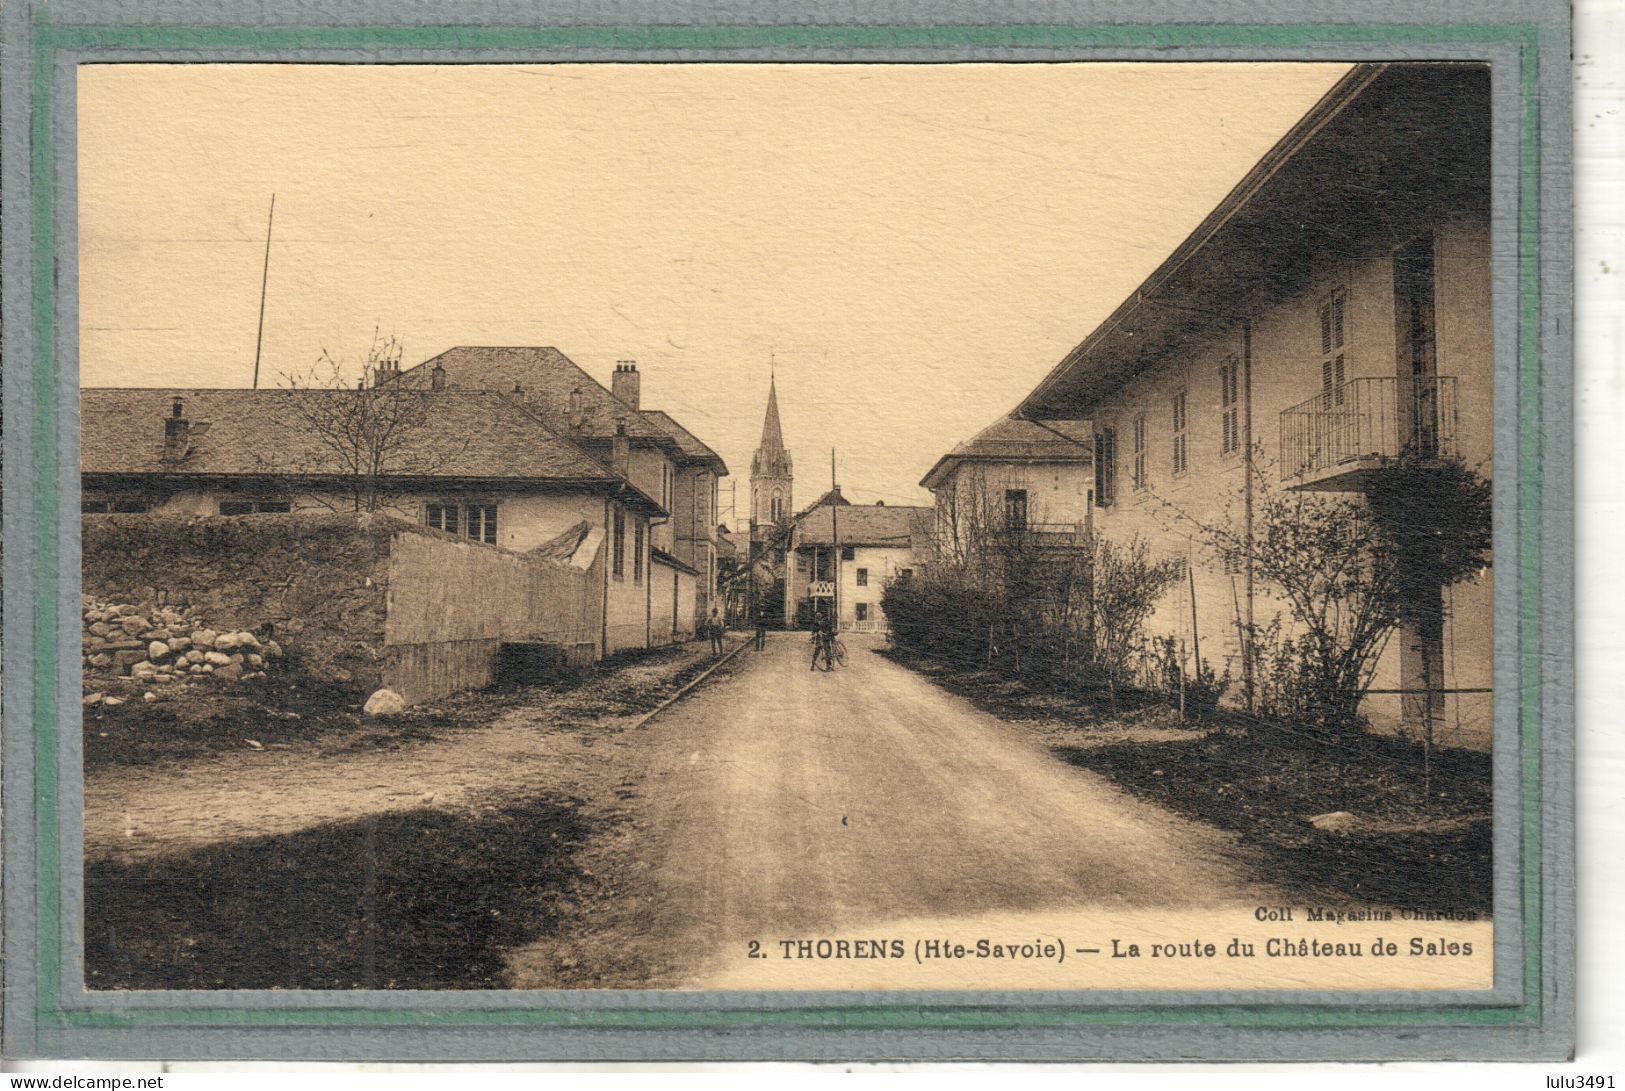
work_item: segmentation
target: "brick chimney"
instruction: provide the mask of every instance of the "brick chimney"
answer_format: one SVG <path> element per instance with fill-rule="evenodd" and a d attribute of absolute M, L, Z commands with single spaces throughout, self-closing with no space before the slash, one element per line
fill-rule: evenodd
<path fill-rule="evenodd" d="M 179 462 L 185 458 L 190 446 L 190 422 L 184 415 L 183 400 L 177 396 L 172 403 L 170 415 L 164 419 L 164 446 L 162 460 L 168 463 Z"/>
<path fill-rule="evenodd" d="M 617 418 L 616 431 L 612 439 L 611 460 L 611 470 L 622 479 L 629 479 L 630 443 L 626 428 L 626 418 Z"/>
<path fill-rule="evenodd" d="M 612 394 L 635 411 L 640 410 L 640 377 L 635 360 L 617 361 L 612 380 Z"/>
<path fill-rule="evenodd" d="M 437 362 L 430 371 L 431 390 L 436 391 L 441 391 L 445 389 L 446 383 L 446 372 L 442 365 Z M 396 369 L 398 373 L 398 364 Z"/>

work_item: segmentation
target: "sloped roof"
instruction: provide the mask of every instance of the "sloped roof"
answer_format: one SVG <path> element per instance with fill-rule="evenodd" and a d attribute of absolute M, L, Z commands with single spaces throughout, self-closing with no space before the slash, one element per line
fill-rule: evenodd
<path fill-rule="evenodd" d="M 677 451 L 677 442 L 668 432 L 619 399 L 556 348 L 549 346 L 456 346 L 400 374 L 424 386 L 424 375 L 438 363 L 445 371 L 447 388 L 494 391 L 521 401 L 563 436 L 606 441 L 615 435 L 618 422 L 624 421 L 629 439 L 650 441 Z M 580 422 L 571 419 L 571 394 L 580 390 Z"/>
<path fill-rule="evenodd" d="M 350 390 L 86 388 L 80 392 L 82 474 L 160 474 L 168 476 L 248 475 L 343 476 L 344 464 L 311 423 L 333 399 L 360 395 Z M 498 394 L 480 391 L 415 391 L 402 396 L 421 400 L 422 414 L 409 410 L 408 440 L 384 471 L 387 476 L 478 479 L 547 480 L 606 486 L 621 484 L 620 479 L 522 407 Z M 175 463 L 163 461 L 165 423 L 177 398 L 192 429 L 187 457 Z"/>
<path fill-rule="evenodd" d="M 909 546 L 927 541 L 935 509 L 927 507 L 880 505 L 845 505 L 834 508 L 824 505 L 798 518 L 797 545 L 831 545 L 838 530 L 840 545 Z M 838 520 L 831 518 L 838 510 Z"/>
<path fill-rule="evenodd" d="M 1087 464 L 1092 462 L 1092 429 L 1087 423 L 1071 420 L 1038 422 L 1002 417 L 970 439 L 956 446 L 936 463 L 920 483 L 927 488 L 937 488 L 958 464 L 967 461 L 1005 462 L 1069 462 Z"/>
<path fill-rule="evenodd" d="M 726 476 L 729 471 L 720 456 L 680 425 L 668 414 L 660 410 L 642 410 L 643 416 L 667 432 L 676 442 L 686 461 L 708 465 L 718 476 Z"/>
<path fill-rule="evenodd" d="M 1126 382 L 1179 350 L 1188 337 L 1225 322 L 1237 322 L 1260 305 L 1305 291 L 1307 254 L 1344 264 L 1398 244 L 1456 212 L 1490 210 L 1491 95 L 1490 66 L 1482 62 L 1426 62 L 1358 63 L 1282 137 L 1150 276 L 1052 369 L 1015 411 L 1028 420 L 1085 419 Z"/>

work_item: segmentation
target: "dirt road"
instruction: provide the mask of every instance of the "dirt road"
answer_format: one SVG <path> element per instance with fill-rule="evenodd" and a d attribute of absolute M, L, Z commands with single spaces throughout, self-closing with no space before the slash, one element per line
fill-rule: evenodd
<path fill-rule="evenodd" d="M 876 639 L 848 635 L 849 666 L 832 673 L 809 671 L 805 637 L 774 633 L 765 653 L 744 652 L 749 663 L 651 722 L 636 748 L 644 768 L 622 837 L 606 850 L 630 870 L 620 899 L 599 909 L 593 928 L 612 938 L 621 953 L 639 944 L 654 983 L 691 986 L 714 979 L 752 938 L 829 934 L 891 919 L 940 920 L 1080 907 L 1172 910 L 1256 902 L 1261 892 L 1243 879 L 1228 837 L 1137 800 L 1095 775 L 1060 762 L 1019 726 L 1004 724 L 876 653 Z M 551 942 L 517 954 L 510 964 L 517 986 L 546 983 L 556 951 Z M 571 958 L 597 959 L 602 952 L 588 949 Z"/>

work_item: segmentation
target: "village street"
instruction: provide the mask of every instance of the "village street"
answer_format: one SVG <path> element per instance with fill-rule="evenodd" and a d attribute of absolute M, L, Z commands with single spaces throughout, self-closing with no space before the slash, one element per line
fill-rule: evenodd
<path fill-rule="evenodd" d="M 782 937 L 856 935 L 883 921 L 939 922 L 1037 910 L 1214 908 L 1260 898 L 1260 887 L 1245 885 L 1228 836 L 1137 800 L 1093 774 L 1058 761 L 1023 726 L 1003 723 L 881 655 L 881 638 L 847 633 L 848 665 L 831 673 L 809 671 L 805 634 L 772 633 L 765 652 L 743 651 L 741 667 L 651 721 L 638 745 L 642 771 L 617 847 L 627 871 L 618 896 L 582 923 L 631 964 L 646 967 L 649 985 L 703 986 L 739 962 L 752 938 L 769 945 Z M 515 987 L 546 985 L 564 944 L 572 965 L 596 961 L 601 947 L 589 936 L 551 937 L 511 960 Z"/>
<path fill-rule="evenodd" d="M 565 728 L 540 690 L 485 725 L 380 750 L 248 752 L 87 780 L 86 852 L 129 882 L 155 868 L 185 886 L 191 873 L 255 877 L 262 851 L 291 862 L 294 844 L 335 831 L 369 859 L 386 836 L 411 863 L 407 889 L 480 887 L 518 942 L 491 938 L 499 979 L 515 987 L 696 986 L 728 973 L 751 939 L 855 934 L 884 921 L 950 922 L 989 914 L 1097 907 L 1117 911 L 1254 904 L 1262 891 L 1246 886 L 1229 835 L 1169 814 L 1052 755 L 1029 727 L 1001 722 L 882 655 L 880 638 L 847 633 L 848 666 L 831 673 L 808 671 L 808 643 L 801 633 L 771 633 L 764 653 L 746 648 L 687 697 L 646 722 L 629 716 Z M 525 859 L 511 847 L 486 860 L 452 854 L 428 865 L 418 831 L 424 822 L 482 823 L 513 811 L 575 817 L 569 852 Z M 310 890 L 278 885 L 279 911 L 301 920 L 301 899 L 321 897 L 314 876 Z M 504 836 L 520 847 L 560 836 L 520 817 Z M 207 935 L 223 906 L 205 897 L 192 927 Z M 561 895 L 552 878 L 526 869 L 577 875 Z M 221 936 L 224 980 L 238 943 Z M 409 948 L 416 942 L 403 934 L 377 940 Z M 409 926 L 445 930 L 453 922 L 426 920 Z"/>

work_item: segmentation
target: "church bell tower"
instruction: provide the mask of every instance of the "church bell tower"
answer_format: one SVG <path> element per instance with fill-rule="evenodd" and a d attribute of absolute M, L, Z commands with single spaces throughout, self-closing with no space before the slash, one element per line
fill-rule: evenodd
<path fill-rule="evenodd" d="M 792 458 L 784 446 L 776 395 L 776 376 L 771 381 L 761 440 L 752 460 L 751 477 L 751 538 L 757 542 L 778 523 L 794 515 Z"/>

